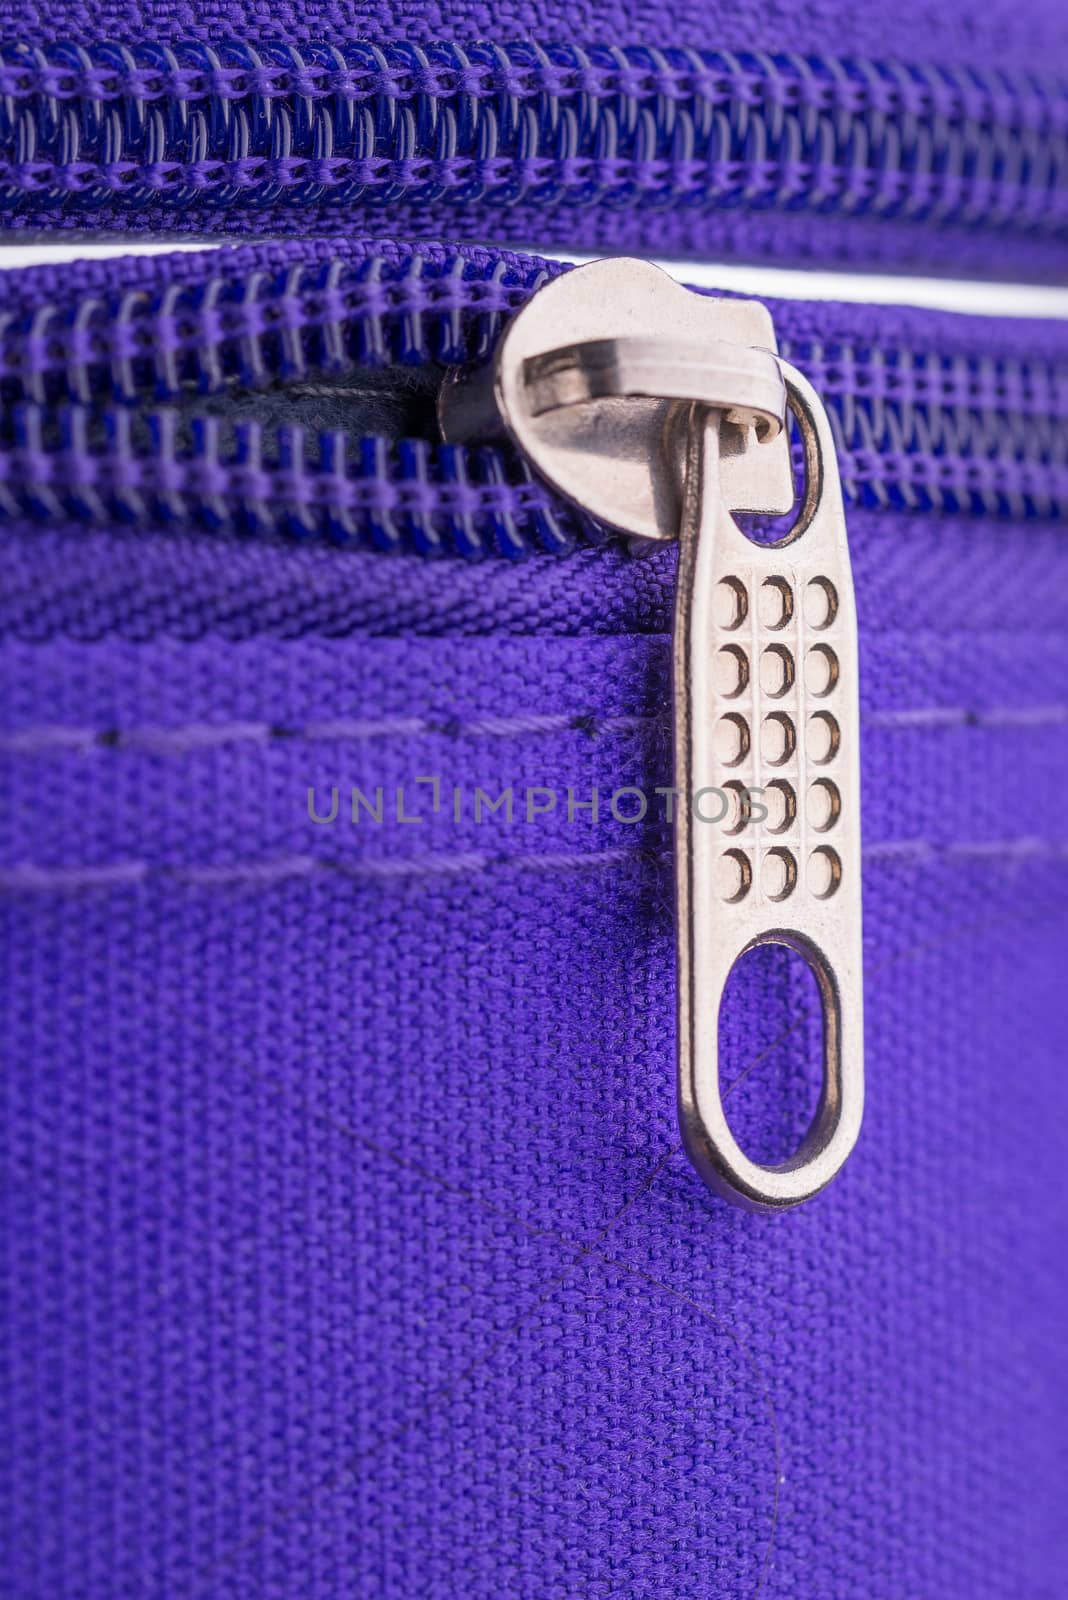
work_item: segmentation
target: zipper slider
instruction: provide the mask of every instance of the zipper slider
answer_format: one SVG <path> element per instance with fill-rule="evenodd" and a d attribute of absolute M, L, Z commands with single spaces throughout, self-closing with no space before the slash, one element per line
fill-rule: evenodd
<path fill-rule="evenodd" d="M 557 491 L 606 524 L 642 540 L 680 539 L 673 656 L 676 814 L 678 1093 L 682 1137 L 696 1169 L 717 1193 L 756 1210 L 782 1210 L 814 1196 L 839 1171 L 857 1139 L 863 1108 L 862 964 L 856 622 L 842 496 L 831 430 L 823 405 L 803 376 L 778 357 L 770 312 L 757 302 L 699 296 L 648 263 L 615 258 L 579 268 L 544 285 L 507 327 L 490 366 L 453 371 L 438 401 L 443 437 L 466 441 L 506 433 Z M 731 969 L 744 952 L 767 942 L 790 946 L 807 961 L 818 983 L 823 1013 L 823 1086 L 814 1121 L 796 1154 L 776 1167 L 753 1162 L 738 1146 L 723 1111 L 718 1053 L 719 1006 Z M 806 479 L 800 511 L 788 535 L 760 545 L 742 533 L 731 512 L 788 513 L 795 503 L 786 419 L 792 412 L 803 443 Z M 716 821 L 707 820 L 702 800 L 717 795 Z"/>

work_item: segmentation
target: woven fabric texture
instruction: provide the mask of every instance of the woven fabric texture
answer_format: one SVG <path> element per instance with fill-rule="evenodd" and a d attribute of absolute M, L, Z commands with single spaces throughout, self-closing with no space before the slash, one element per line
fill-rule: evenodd
<path fill-rule="evenodd" d="M 8 522 L 0 716 L 0 1033 L 4 1040 L 0 1511 L 6 1592 L 21 1599 L 522 1599 L 1051 1600 L 1066 1571 L 1066 1098 L 1062 1030 L 1068 934 L 1068 836 L 1063 809 L 1068 719 L 1068 546 L 1053 523 L 855 510 L 850 519 L 861 627 L 869 1109 L 859 1149 L 828 1192 L 782 1218 L 748 1217 L 710 1199 L 680 1153 L 675 1120 L 670 840 L 662 824 L 553 812 L 530 822 L 433 815 L 422 776 L 489 791 L 666 783 L 671 551 L 638 561 L 615 547 L 481 567 L 201 533 Z M 812 1105 L 815 1021 L 803 977 L 775 952 L 733 985 L 722 1023 L 735 1125 L 757 1154 L 782 1154 Z M 351 787 L 405 792 L 423 823 L 348 821 Z M 309 820 L 307 787 L 324 815 L 338 786 L 338 820 Z"/>
<path fill-rule="evenodd" d="M 861 639 L 868 1109 L 860 1146 L 825 1195 L 782 1218 L 748 1217 L 710 1199 L 679 1150 L 675 1106 L 671 834 L 656 806 L 639 822 L 612 813 L 615 789 L 669 785 L 672 549 L 637 558 L 612 541 L 541 555 L 521 493 L 501 496 L 528 560 L 386 555 L 277 529 L 259 512 L 234 526 L 211 500 L 224 482 L 263 492 L 246 430 L 236 480 L 201 455 L 197 518 L 163 448 L 155 502 L 115 443 L 136 407 L 215 406 L 217 418 L 274 424 L 305 364 L 432 363 L 478 350 L 530 291 L 544 264 L 482 251 L 274 243 L 211 256 L 32 270 L 6 280 L 0 356 L 6 414 L 0 453 L 0 1036 L 5 1041 L 0 1144 L 0 1574 L 16 1600 L 411 1600 L 798 1600 L 1051 1600 L 1064 1590 L 1068 1396 L 1063 988 L 1068 952 L 1068 550 L 1063 518 L 1065 332 L 1058 327 L 855 307 L 777 306 L 779 336 L 825 394 L 855 479 L 848 516 Z M 748 1150 L 769 1161 L 793 1148 L 814 1102 L 818 1022 L 810 978 L 779 950 L 739 972 L 721 1018 L 731 1118 Z M 936 504 L 903 494 L 918 464 L 943 491 Z M 112 462 L 114 502 L 96 500 L 98 461 Z M 475 788 L 515 806 L 475 819 Z"/>

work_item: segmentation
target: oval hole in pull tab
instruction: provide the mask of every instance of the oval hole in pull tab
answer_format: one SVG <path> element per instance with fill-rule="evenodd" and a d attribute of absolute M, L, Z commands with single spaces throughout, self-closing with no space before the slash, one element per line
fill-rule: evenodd
<path fill-rule="evenodd" d="M 825 1005 L 836 1006 L 832 987 L 822 983 L 807 953 L 790 944 L 763 940 L 739 954 L 728 976 L 721 1000 L 718 1022 L 720 1071 L 724 1109 L 732 1133 L 743 1153 L 751 1160 L 767 1168 L 786 1164 L 802 1149 L 819 1117 L 824 1076 Z"/>

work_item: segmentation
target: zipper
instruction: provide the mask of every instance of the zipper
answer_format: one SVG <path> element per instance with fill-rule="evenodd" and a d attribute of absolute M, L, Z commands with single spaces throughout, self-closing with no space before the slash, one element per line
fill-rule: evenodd
<path fill-rule="evenodd" d="M 552 493 L 508 443 L 442 443 L 432 422 L 434 398 L 446 368 L 488 360 L 510 318 L 564 268 L 509 252 L 379 243 L 339 251 L 309 246 L 307 260 L 278 269 L 266 248 L 179 259 L 160 271 L 132 271 L 116 285 L 114 267 L 67 275 L 10 273 L 0 324 L 0 517 L 148 523 L 317 540 L 376 550 L 481 559 L 561 554 L 606 542 L 605 525 Z M 1068 513 L 1068 354 L 1053 324 L 1010 342 L 990 323 L 968 340 L 933 342 L 930 319 L 889 312 L 873 327 L 845 327 L 834 307 L 811 313 L 780 308 L 780 352 L 821 394 L 832 433 L 846 504 L 892 511 L 1058 521 Z M 358 377 L 371 372 L 408 398 L 387 432 L 325 425 L 311 403 L 306 423 L 263 416 L 271 395 L 292 397 L 334 383 L 349 412 L 360 415 Z"/>
<path fill-rule="evenodd" d="M 839 1172 L 858 1138 L 863 1106 L 863 995 L 860 896 L 860 803 L 856 617 L 841 490 L 827 413 L 809 382 L 778 357 L 771 315 L 758 302 L 696 298 L 649 263 L 618 259 L 592 264 L 543 287 L 511 323 L 489 363 L 454 373 L 442 389 L 439 412 L 446 439 L 504 431 L 560 495 L 619 531 L 642 541 L 678 540 L 680 548 L 673 644 L 678 1090 L 681 1135 L 695 1167 L 716 1192 L 752 1209 L 777 1211 L 813 1197 Z M 820 991 L 823 1021 L 823 1087 L 814 1120 L 797 1153 L 773 1168 L 752 1161 L 737 1144 L 723 1109 L 718 1037 L 720 1005 L 733 967 L 746 953 L 767 943 L 789 947 L 806 959 Z M 730 513 L 788 514 L 795 504 L 786 423 L 790 411 L 801 435 L 806 480 L 795 521 L 772 542 L 747 538 Z"/>
<path fill-rule="evenodd" d="M 1068 230 L 1068 102 L 1062 82 L 1022 73 L 841 57 L 545 42 L 303 42 L 270 39 L 156 42 L 8 42 L 0 48 L 0 198 L 15 222 L 56 212 L 99 213 L 117 204 L 118 219 L 162 208 L 199 217 L 238 204 L 255 213 L 283 197 L 295 231 L 301 205 L 485 204 L 490 207 L 641 209 L 700 215 L 735 210 L 906 221 L 1056 241 Z"/>

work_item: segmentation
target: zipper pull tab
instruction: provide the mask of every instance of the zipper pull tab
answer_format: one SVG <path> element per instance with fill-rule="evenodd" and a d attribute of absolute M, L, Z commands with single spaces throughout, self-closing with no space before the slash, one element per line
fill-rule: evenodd
<path fill-rule="evenodd" d="M 552 487 L 600 520 L 639 539 L 680 539 L 673 654 L 676 815 L 678 1093 L 682 1136 L 694 1166 L 714 1191 L 753 1209 L 782 1210 L 813 1196 L 839 1171 L 857 1139 L 863 1108 L 862 966 L 856 621 L 841 489 L 827 413 L 805 378 L 777 357 L 771 315 L 759 303 L 698 297 L 646 262 L 615 259 L 576 269 L 542 287 L 509 325 L 488 368 L 462 370 L 447 378 L 438 408 L 447 440 L 509 434 Z M 771 942 L 801 953 L 817 979 L 823 1013 L 823 1086 L 815 1118 L 797 1153 L 780 1165 L 750 1161 L 736 1142 L 723 1109 L 718 1054 L 719 1010 L 730 971 L 745 951 Z M 787 513 L 795 503 L 785 417 L 793 414 L 804 445 L 806 480 L 800 512 L 790 532 L 774 544 L 758 544 L 742 533 L 731 512 Z"/>

